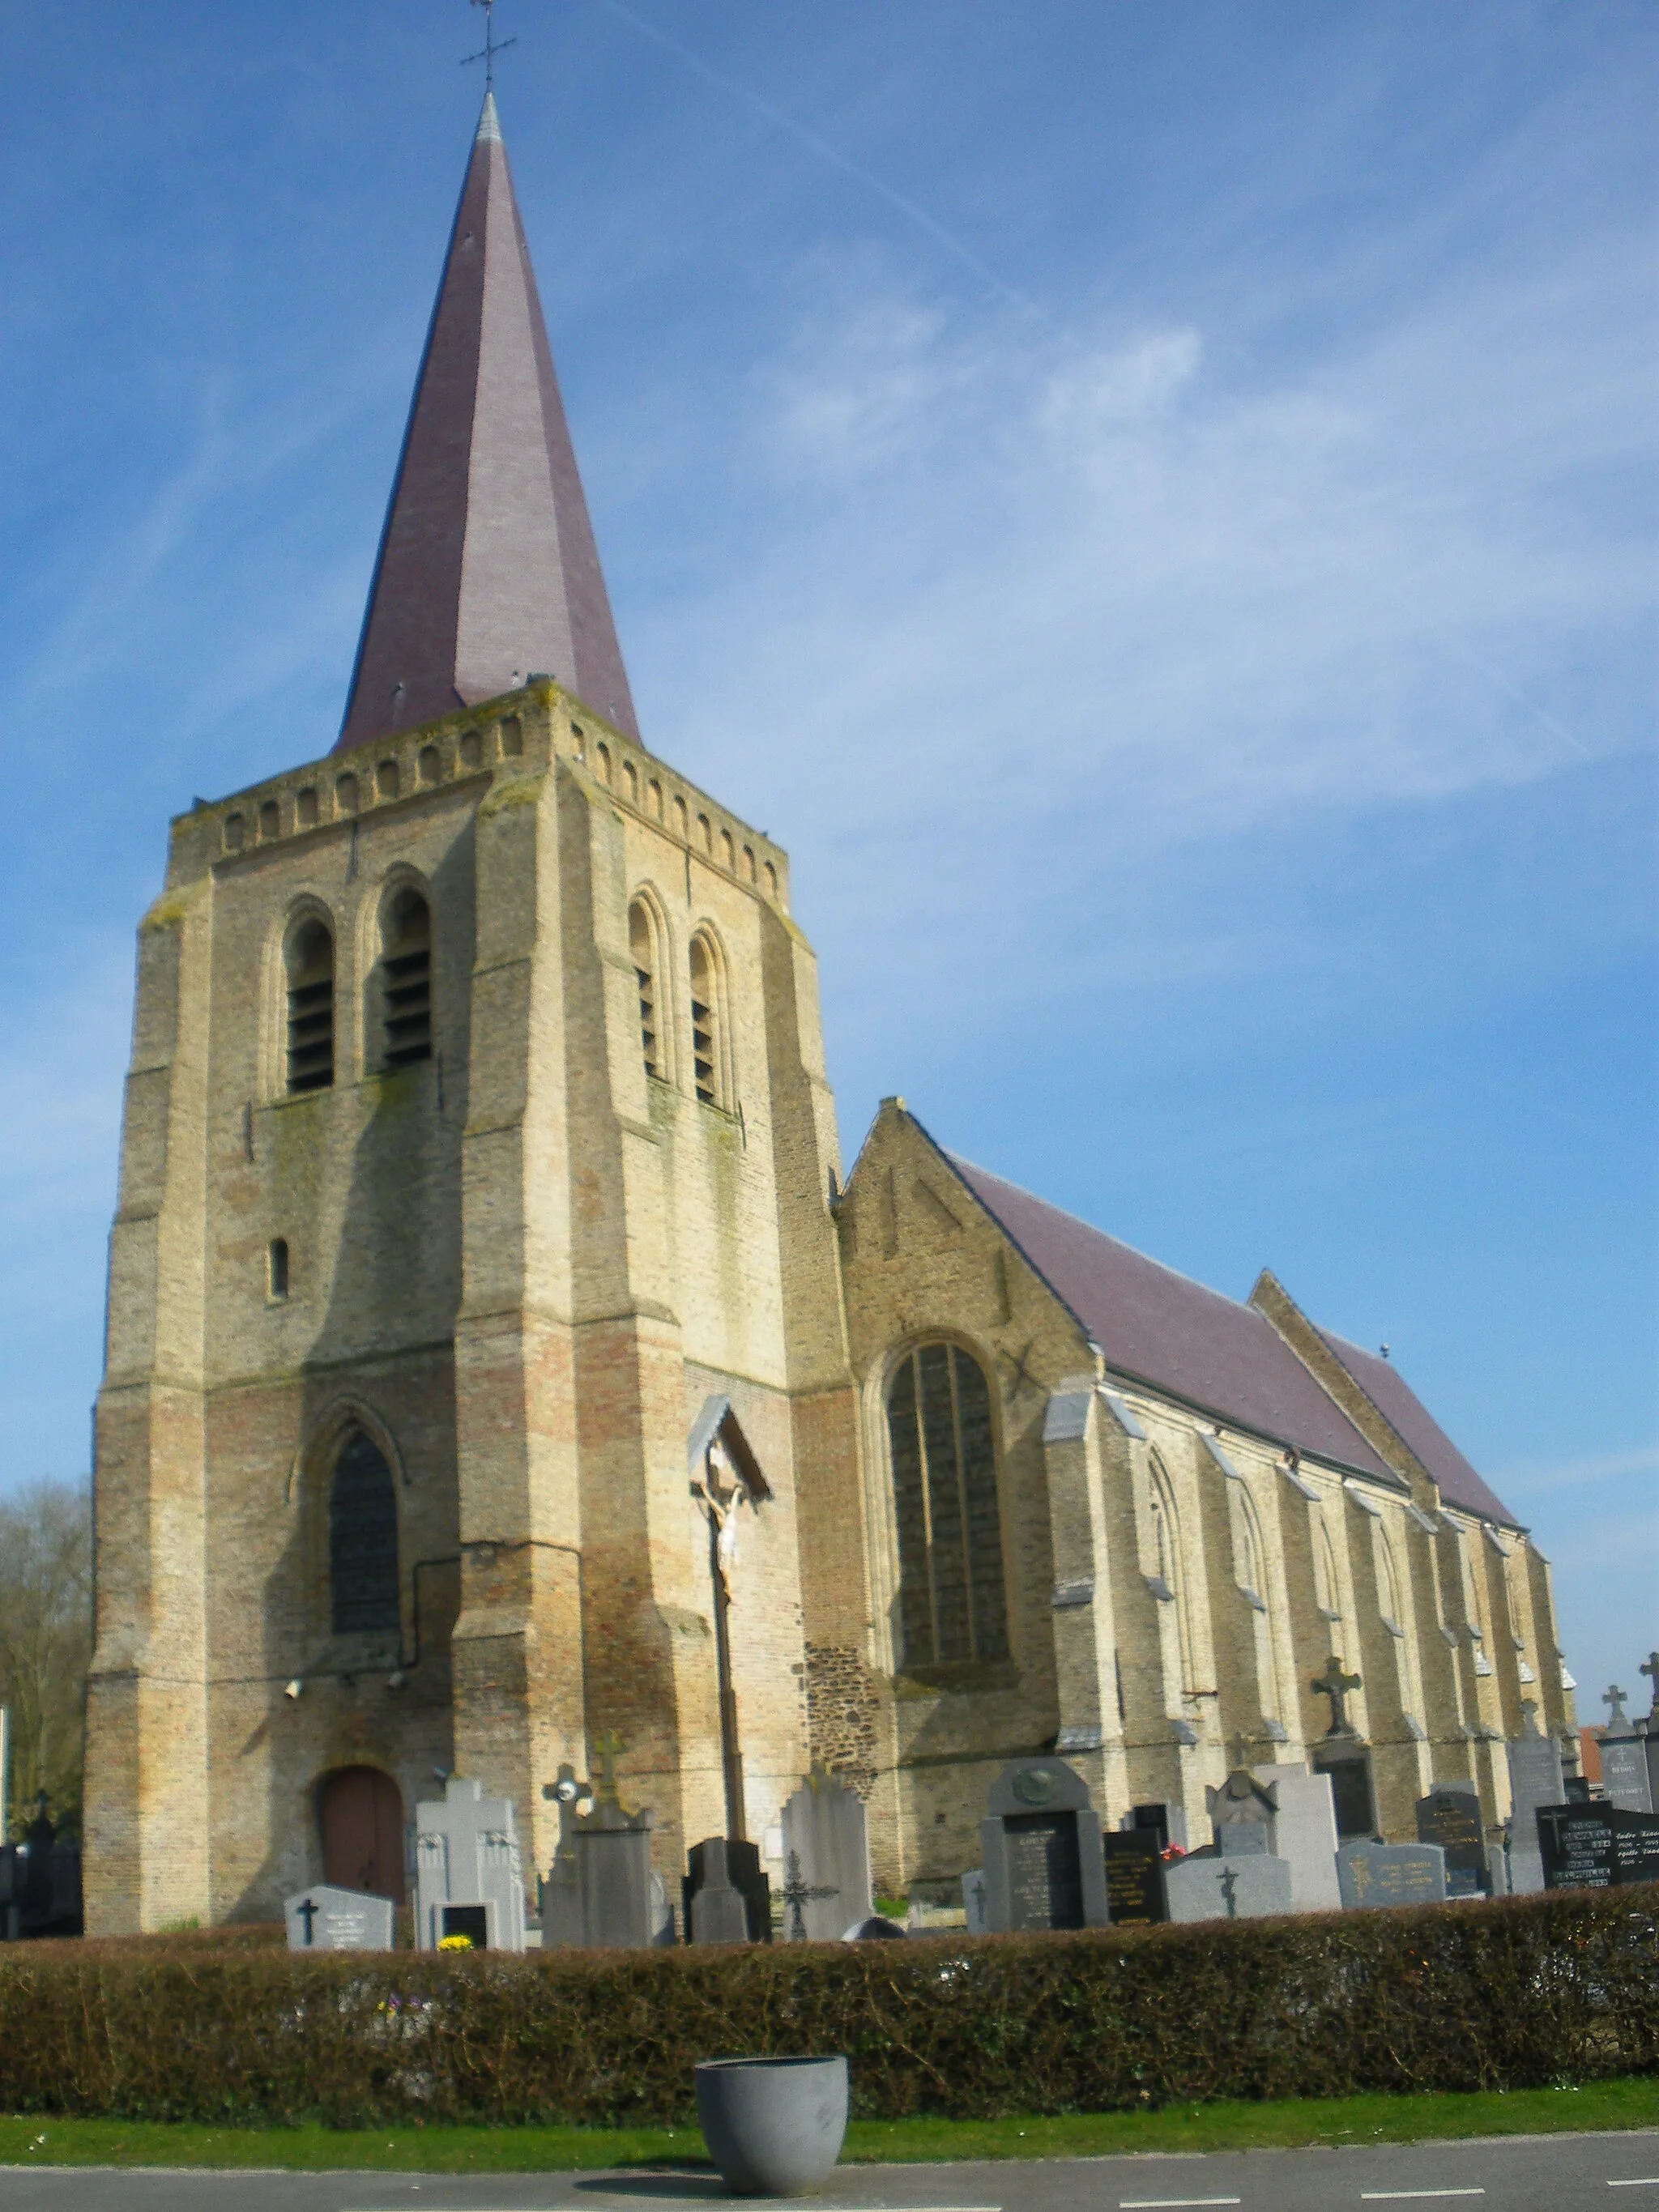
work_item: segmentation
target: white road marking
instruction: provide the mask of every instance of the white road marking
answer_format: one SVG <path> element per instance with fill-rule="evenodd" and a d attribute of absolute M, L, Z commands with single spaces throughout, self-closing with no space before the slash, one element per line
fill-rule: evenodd
<path fill-rule="evenodd" d="M 1360 2192 L 1362 2201 L 1394 2201 L 1420 2200 L 1480 2196 L 1486 2193 L 1483 2186 Z"/>
<path fill-rule="evenodd" d="M 1175 2212 L 1175 2208 L 1200 2208 L 1238 2206 L 1242 2200 L 1235 2196 L 1198 2198 L 1130 2200 L 1119 2200 L 1119 2212 Z"/>

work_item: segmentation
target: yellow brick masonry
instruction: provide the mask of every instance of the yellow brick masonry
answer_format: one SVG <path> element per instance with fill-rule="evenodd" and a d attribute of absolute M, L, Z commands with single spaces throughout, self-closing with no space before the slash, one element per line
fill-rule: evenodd
<path fill-rule="evenodd" d="M 175 822 L 165 892 L 143 923 L 97 1439 L 98 1635 L 88 1705 L 88 1925 L 100 1933 L 266 1915 L 321 1869 L 317 1784 L 339 1765 L 375 1765 L 396 1780 L 406 1814 L 452 1770 L 514 1798 L 530 1869 L 549 1866 L 556 1822 L 541 1785 L 615 1733 L 625 1798 L 655 1808 L 657 1867 L 672 1888 L 689 1844 L 726 1826 L 707 1530 L 688 1482 L 687 1431 L 708 1396 L 730 1397 L 773 1492 L 743 1523 L 731 1626 L 750 1835 L 758 1839 L 813 1758 L 866 1791 L 878 1886 L 950 1891 L 979 1856 L 978 1820 L 1000 1764 L 1057 1744 L 1086 1777 L 1107 1822 L 1148 1797 L 1182 1802 L 1195 1832 L 1241 1733 L 1255 1762 L 1305 1760 L 1329 1719 L 1310 1685 L 1334 1650 L 1364 1680 L 1350 1712 L 1371 1746 L 1385 1832 L 1410 1835 L 1413 1801 L 1433 1780 L 1474 1776 L 1492 1820 L 1508 1810 L 1503 1746 L 1530 1696 L 1547 1727 L 1569 1728 L 1547 1565 L 1525 1538 L 1445 1505 L 1432 1481 L 1271 1276 L 1255 1302 L 1394 1472 L 1389 1483 L 1306 1457 L 1290 1473 L 1277 1446 L 1120 1376 L 896 1100 L 884 1104 L 844 1194 L 811 948 L 789 915 L 787 855 L 551 683 L 302 768 Z M 908 1671 L 896 1642 L 897 1552 L 884 1400 L 898 1358 L 939 1336 L 970 1352 L 991 1381 L 1012 1650 L 1008 1663 L 936 1675 Z M 380 1443 L 397 1485 L 404 1610 L 398 1635 L 333 1635 L 328 1592 L 328 1494 L 335 1455 L 353 1426 Z M 434 1058 L 390 1075 L 378 1070 L 372 987 L 385 902 L 405 882 L 423 890 L 434 916 Z M 326 918 L 336 938 L 336 1081 L 326 1091 L 286 1094 L 284 940 L 305 913 Z M 726 1035 L 724 1104 L 695 1096 L 689 963 L 696 934 L 714 946 Z M 646 1070 L 629 908 L 641 897 L 655 917 L 660 1073 Z M 290 1248 L 288 1297 L 268 1295 L 274 1237 Z"/>

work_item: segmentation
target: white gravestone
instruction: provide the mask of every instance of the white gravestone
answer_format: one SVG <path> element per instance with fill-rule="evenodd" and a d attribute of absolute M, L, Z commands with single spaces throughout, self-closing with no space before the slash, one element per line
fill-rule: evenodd
<path fill-rule="evenodd" d="M 1338 1911 L 1342 1905 L 1335 1864 L 1338 1840 L 1332 1784 L 1328 1775 L 1310 1773 L 1300 1767 L 1284 1765 L 1254 1768 L 1255 1780 L 1273 1789 L 1274 1809 L 1269 1826 L 1269 1850 L 1273 1856 L 1288 1863 L 1291 1870 L 1291 1909 L 1297 1911 Z"/>
<path fill-rule="evenodd" d="M 1165 1870 L 1165 1887 L 1170 1921 L 1177 1922 L 1286 1914 L 1292 1910 L 1291 1870 L 1288 1862 L 1267 1854 L 1253 1853 L 1241 1856 L 1224 1857 L 1196 1853 L 1169 1865 Z"/>
<path fill-rule="evenodd" d="M 1553 1737 L 1540 1734 L 1535 1725 L 1534 1707 L 1528 1702 L 1522 1705 L 1522 1735 L 1508 1746 L 1511 1800 L 1509 1850 L 1510 1890 L 1514 1895 L 1540 1893 L 1545 1887 L 1536 1817 L 1539 1808 L 1565 1803 L 1565 1789 L 1559 1747 Z"/>
<path fill-rule="evenodd" d="M 782 1853 L 786 1878 L 783 1888 L 785 1940 L 835 1941 L 870 1917 L 874 1911 L 865 1808 L 855 1791 L 815 1768 L 783 1806 L 781 1819 Z"/>
<path fill-rule="evenodd" d="M 395 1948 L 396 1907 L 392 1900 L 371 1893 L 327 1885 L 318 1885 L 285 1900 L 284 1911 L 289 1948 L 292 1950 L 352 1950 L 389 1951 Z"/>
<path fill-rule="evenodd" d="M 451 1776 L 447 1783 L 444 1800 L 422 1802 L 416 1807 L 416 1941 L 421 1948 L 435 1948 L 445 1933 L 445 1908 L 474 1908 L 461 1924 L 475 1929 L 477 1908 L 483 1908 L 484 1942 L 489 1948 L 522 1952 L 526 1947 L 524 1883 L 512 1801 L 483 1797 L 480 1782 Z"/>

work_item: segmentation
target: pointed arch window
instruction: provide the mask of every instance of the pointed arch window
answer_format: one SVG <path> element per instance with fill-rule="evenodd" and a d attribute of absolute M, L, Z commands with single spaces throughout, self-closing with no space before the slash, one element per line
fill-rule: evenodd
<path fill-rule="evenodd" d="M 718 952 L 704 934 L 699 933 L 691 943 L 690 962 L 694 1086 L 700 1103 L 729 1109 L 731 1101 L 725 981 Z"/>
<path fill-rule="evenodd" d="M 1006 1661 L 1009 1655 L 998 1480 L 989 1385 L 977 1361 L 957 1346 L 936 1342 L 921 1346 L 902 1359 L 888 1389 L 887 1417 L 899 1543 L 899 1610 L 903 1663 L 908 1668 Z"/>
<path fill-rule="evenodd" d="M 1195 1677 L 1181 1519 L 1174 1483 L 1158 1450 L 1148 1452 L 1147 1510 L 1152 1565 L 1145 1578 L 1158 1603 L 1157 1613 L 1166 1713 L 1179 1717 Z"/>
<path fill-rule="evenodd" d="M 383 917 L 380 976 L 384 1065 L 389 1071 L 431 1058 L 432 1050 L 431 919 L 427 900 L 412 887 L 403 887 L 393 895 Z"/>
<path fill-rule="evenodd" d="M 354 1428 L 346 1439 L 335 1462 L 330 1492 L 329 1526 L 332 1631 L 337 1634 L 371 1632 L 397 1633 L 400 1627 L 398 1510 L 394 1478 L 383 1452 L 364 1431 Z"/>
<path fill-rule="evenodd" d="M 660 962 L 658 947 L 658 934 L 650 912 L 642 898 L 633 901 L 629 910 L 629 949 L 637 983 L 643 1065 L 647 1077 L 661 1079 L 665 1076 L 665 1036 L 659 999 Z"/>
<path fill-rule="evenodd" d="M 302 921 L 289 936 L 285 954 L 287 988 L 287 1089 L 289 1093 L 301 1093 L 332 1085 L 334 1079 L 334 1030 L 335 951 L 333 936 L 325 921 L 313 915 Z"/>

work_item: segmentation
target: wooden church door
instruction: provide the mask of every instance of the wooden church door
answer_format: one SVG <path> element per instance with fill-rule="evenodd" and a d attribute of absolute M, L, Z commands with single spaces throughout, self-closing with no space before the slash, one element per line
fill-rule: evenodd
<path fill-rule="evenodd" d="M 405 1897 L 404 1824 L 401 1795 L 394 1780 L 379 1770 L 358 1765 L 333 1771 L 319 1785 L 318 1806 L 323 1846 L 325 1881 L 341 1887 L 365 1891 L 403 1905 Z"/>

